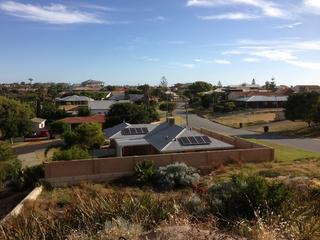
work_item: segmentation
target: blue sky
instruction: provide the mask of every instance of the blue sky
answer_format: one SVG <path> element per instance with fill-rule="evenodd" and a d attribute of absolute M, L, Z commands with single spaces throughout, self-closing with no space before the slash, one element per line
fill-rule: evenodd
<path fill-rule="evenodd" d="M 253 78 L 261 84 L 275 76 L 276 83 L 289 85 L 304 84 L 320 84 L 320 0 L 283 0 L 279 1 L 255 0 L 147 0 L 44 1 L 0 1 L 0 82 L 26 81 L 30 76 L 37 81 L 46 82 L 50 81 L 75 83 L 90 79 L 104 80 L 107 84 L 159 84 L 161 76 L 166 76 L 170 84 L 178 82 L 190 82 L 201 80 L 215 84 L 220 80 L 224 85 L 248 82 Z"/>

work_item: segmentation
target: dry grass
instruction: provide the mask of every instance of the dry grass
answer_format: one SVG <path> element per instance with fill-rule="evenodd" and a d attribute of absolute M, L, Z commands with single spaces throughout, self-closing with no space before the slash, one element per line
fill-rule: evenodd
<path fill-rule="evenodd" d="M 244 113 L 239 113 L 225 116 L 217 117 L 213 118 L 213 120 L 221 124 L 226 125 L 232 127 L 239 127 L 239 123 L 243 123 L 243 126 L 250 126 L 260 124 L 268 123 L 274 121 L 276 116 L 275 112 L 274 112 L 254 111 L 256 112 Z"/>
<path fill-rule="evenodd" d="M 269 130 L 271 133 L 275 133 L 287 135 L 292 136 L 315 137 L 320 137 L 320 126 L 317 126 L 309 127 L 307 123 L 306 122 L 298 121 L 282 121 L 284 122 L 279 122 L 276 124 L 271 124 Z M 251 130 L 258 132 L 263 132 L 263 128 L 258 128 L 254 129 Z"/>

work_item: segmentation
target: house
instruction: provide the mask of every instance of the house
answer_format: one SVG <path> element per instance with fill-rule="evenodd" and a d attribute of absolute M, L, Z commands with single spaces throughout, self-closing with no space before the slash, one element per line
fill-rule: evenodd
<path fill-rule="evenodd" d="M 38 118 L 34 118 L 30 120 L 33 122 L 33 128 L 34 132 L 38 133 L 39 132 L 43 130 L 44 130 L 46 121 L 46 119 Z"/>
<path fill-rule="evenodd" d="M 133 102 L 142 101 L 144 98 L 144 94 L 127 94 L 123 92 L 112 92 L 112 95 L 107 99 L 109 100 L 118 101 L 122 101 L 127 100 Z"/>
<path fill-rule="evenodd" d="M 121 123 L 111 128 L 105 129 L 106 138 L 110 139 L 110 147 L 114 148 L 117 156 L 124 156 L 147 155 L 169 153 L 196 152 L 199 151 L 220 150 L 225 149 L 234 149 L 233 145 L 221 141 L 205 135 L 191 129 L 174 124 L 174 118 L 169 118 L 167 122 L 160 124 L 137 124 Z"/>
<path fill-rule="evenodd" d="M 285 103 L 287 102 L 288 96 L 262 96 L 256 95 L 254 96 L 246 97 L 238 99 L 235 100 L 236 104 L 241 107 L 250 108 L 279 108 L 284 107 Z"/>
<path fill-rule="evenodd" d="M 311 92 L 315 91 L 316 92 L 320 92 L 320 86 L 318 85 L 298 85 L 294 87 L 293 86 L 293 91 L 296 93 Z"/>
<path fill-rule="evenodd" d="M 110 110 L 111 106 L 117 103 L 128 103 L 131 101 L 127 100 L 122 100 L 118 101 L 112 100 L 102 100 L 100 101 L 90 101 L 88 105 L 89 110 L 91 115 L 100 114 L 108 114 L 109 110 Z"/>
<path fill-rule="evenodd" d="M 101 125 L 101 127 L 102 129 L 104 124 L 106 120 L 106 119 L 104 114 L 97 114 L 92 116 L 74 117 L 69 117 L 59 120 L 60 121 L 64 122 L 68 124 L 73 128 L 83 123 L 97 123 Z"/>
<path fill-rule="evenodd" d="M 256 91 L 262 88 L 261 87 L 261 86 L 257 84 L 253 84 L 243 83 L 244 84 L 236 85 L 230 85 L 226 87 L 225 87 L 222 89 L 228 92 L 240 91 L 239 92 L 251 91 L 255 90 Z"/>
<path fill-rule="evenodd" d="M 73 96 L 69 96 L 62 98 L 56 98 L 55 100 L 57 104 L 62 105 L 72 105 L 83 106 L 87 106 L 89 102 L 94 101 L 94 99 L 85 96 L 71 95 Z"/>
<path fill-rule="evenodd" d="M 237 92 L 239 91 L 230 92 L 228 95 L 228 100 L 232 100 L 233 101 L 238 99 L 247 98 L 254 96 L 283 96 L 283 94 L 281 93 L 276 93 L 266 90 L 259 90 L 257 91 L 245 91 Z"/>

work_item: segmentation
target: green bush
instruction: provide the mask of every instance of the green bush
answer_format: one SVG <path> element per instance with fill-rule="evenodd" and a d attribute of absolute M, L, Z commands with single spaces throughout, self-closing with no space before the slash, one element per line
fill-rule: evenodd
<path fill-rule="evenodd" d="M 136 164 L 135 169 L 135 176 L 136 182 L 140 185 L 151 185 L 154 179 L 155 173 L 156 173 L 156 169 L 154 166 L 152 161 L 144 160 L 146 161 L 142 161 Z"/>
<path fill-rule="evenodd" d="M 63 136 L 65 142 L 68 146 L 72 146 L 78 144 L 85 148 L 98 148 L 104 143 L 105 139 L 104 133 L 102 132 L 101 127 L 99 124 L 93 123 L 83 123 L 75 128 L 75 129 L 71 131 L 67 131 Z"/>
<path fill-rule="evenodd" d="M 155 176 L 156 181 L 155 183 L 157 187 L 163 190 L 172 190 L 170 189 L 185 187 L 190 186 L 195 182 L 199 181 L 200 176 L 195 168 L 191 167 L 189 167 L 184 163 L 174 163 L 158 169 Z"/>
<path fill-rule="evenodd" d="M 225 182 L 212 186 L 209 190 L 209 202 L 211 210 L 216 214 L 226 219 L 236 219 L 240 218 L 251 219 L 255 217 L 255 212 L 259 211 L 263 214 L 266 210 L 277 211 L 281 209 L 283 203 L 289 198 L 290 192 L 285 188 L 283 184 L 275 182 L 268 182 L 265 178 L 254 175 L 247 176 L 243 175 L 234 175 L 230 181 Z"/>
<path fill-rule="evenodd" d="M 28 167 L 23 169 L 21 168 L 21 164 L 17 163 L 15 166 L 12 176 L 11 182 L 14 188 L 19 190 L 31 188 L 35 187 L 39 180 L 39 179 L 44 178 L 44 173 L 43 166 L 41 165 L 30 167 Z"/>
<path fill-rule="evenodd" d="M 159 109 L 162 111 L 167 111 L 168 109 L 168 112 L 173 112 L 174 108 L 175 110 L 176 104 L 172 102 L 167 102 L 169 103 L 162 103 L 159 105 Z"/>
<path fill-rule="evenodd" d="M 65 161 L 69 160 L 86 159 L 90 159 L 91 157 L 88 151 L 88 150 L 82 148 L 76 145 L 66 150 L 58 150 L 54 152 L 53 157 L 53 161 Z"/>
<path fill-rule="evenodd" d="M 50 124 L 50 129 L 53 133 L 58 134 L 62 134 L 68 131 L 69 127 L 69 124 L 66 123 L 62 121 L 55 121 Z"/>

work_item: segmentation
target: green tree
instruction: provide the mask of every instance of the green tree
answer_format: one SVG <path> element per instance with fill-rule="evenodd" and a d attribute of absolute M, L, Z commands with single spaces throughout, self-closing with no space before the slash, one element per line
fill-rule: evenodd
<path fill-rule="evenodd" d="M 202 96 L 201 101 L 202 107 L 207 109 L 208 108 L 213 105 L 213 98 L 214 96 L 210 94 L 209 94 Z"/>
<path fill-rule="evenodd" d="M 74 129 L 74 130 L 66 132 L 64 135 L 64 139 L 67 145 L 70 146 L 77 144 L 81 145 L 85 148 L 98 148 L 104 143 L 105 139 L 104 133 L 102 132 L 101 127 L 99 124 L 93 123 L 83 123 Z"/>
<path fill-rule="evenodd" d="M 51 131 L 56 134 L 63 134 L 63 133 L 68 131 L 69 129 L 69 124 L 62 121 L 54 121 L 56 122 L 52 122 L 49 126 Z"/>
<path fill-rule="evenodd" d="M 5 142 L 0 142 L 0 190 L 3 186 L 4 181 L 11 179 L 13 177 L 14 173 L 21 170 L 21 164 L 18 160 L 13 150 L 9 144 Z"/>
<path fill-rule="evenodd" d="M 176 106 L 177 105 L 173 102 L 169 102 L 167 103 L 161 103 L 159 107 L 160 110 L 163 111 L 167 111 L 171 113 L 173 112 Z"/>
<path fill-rule="evenodd" d="M 88 116 L 90 115 L 90 111 L 88 107 L 89 106 L 80 106 L 78 109 L 78 116 Z"/>
<path fill-rule="evenodd" d="M 271 82 L 270 81 L 266 81 L 265 85 L 265 89 L 273 91 L 273 92 L 277 90 L 277 86 L 276 85 L 274 77 L 273 79 L 272 77 Z"/>
<path fill-rule="evenodd" d="M 157 112 L 153 106 L 148 107 L 143 104 L 139 105 L 132 103 L 118 103 L 113 105 L 112 105 L 108 113 L 106 123 L 107 126 L 113 126 L 120 123 L 125 121 L 132 124 L 145 123 L 149 123 L 160 118 Z"/>
<path fill-rule="evenodd" d="M 45 119 L 49 122 L 67 117 L 69 114 L 63 109 L 59 109 L 54 103 L 50 102 L 42 102 L 41 105 L 40 109 L 38 113 L 38 116 Z"/>
<path fill-rule="evenodd" d="M 299 93 L 290 95 L 286 104 L 285 108 L 285 112 L 286 118 L 293 121 L 297 120 L 301 120 L 307 122 L 309 126 L 310 126 L 312 122 L 317 122 L 318 115 L 317 113 L 319 108 L 320 102 L 320 94 L 316 92 L 311 92 L 309 93 Z"/>
<path fill-rule="evenodd" d="M 212 90 L 212 85 L 209 83 L 201 81 L 196 81 L 198 82 L 195 82 L 189 86 L 189 89 L 193 95 L 196 95 L 197 93 L 206 92 Z"/>
<path fill-rule="evenodd" d="M 91 157 L 88 151 L 89 150 L 84 149 L 79 146 L 74 146 L 70 148 L 65 150 L 56 150 L 53 155 L 52 159 L 54 160 L 52 161 L 64 161 L 71 160 L 86 159 L 90 159 Z"/>
<path fill-rule="evenodd" d="M 3 97 L 0 96 L 0 130 L 2 134 L 5 138 L 10 138 L 27 135 L 32 131 L 32 124 L 31 120 L 34 115 L 32 111 L 30 106 L 21 102 Z"/>

